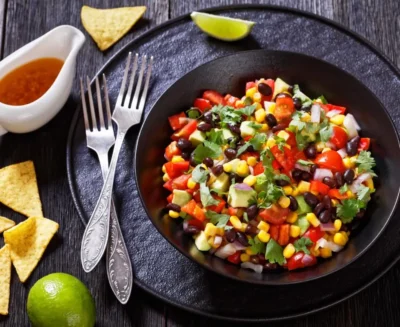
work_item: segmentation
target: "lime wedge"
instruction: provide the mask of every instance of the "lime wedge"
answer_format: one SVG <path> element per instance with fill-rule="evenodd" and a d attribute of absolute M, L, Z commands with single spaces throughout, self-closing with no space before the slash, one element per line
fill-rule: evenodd
<path fill-rule="evenodd" d="M 204 32 L 210 36 L 221 40 L 228 41 L 234 41 L 239 40 L 245 37 L 250 33 L 253 26 L 254 26 L 255 22 L 214 15 L 198 12 L 192 12 L 191 17 L 195 24 Z"/>

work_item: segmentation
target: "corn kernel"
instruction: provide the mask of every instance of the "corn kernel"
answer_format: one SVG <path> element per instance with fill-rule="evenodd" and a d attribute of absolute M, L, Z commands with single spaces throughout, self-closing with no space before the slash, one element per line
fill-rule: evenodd
<path fill-rule="evenodd" d="M 216 235 L 220 236 L 224 236 L 224 228 L 220 227 L 216 227 Z"/>
<path fill-rule="evenodd" d="M 271 148 L 276 145 L 276 142 L 274 138 L 270 137 L 267 141 L 266 146 L 267 144 L 267 147 Z"/>
<path fill-rule="evenodd" d="M 252 175 L 248 175 L 243 181 L 243 183 L 248 184 L 246 185 L 253 186 L 256 182 L 256 177 Z"/>
<path fill-rule="evenodd" d="M 297 187 L 294 187 L 291 195 L 294 196 L 295 196 L 299 195 L 299 191 Z"/>
<path fill-rule="evenodd" d="M 281 189 L 283 189 L 285 195 L 292 195 L 293 189 L 291 186 L 285 186 Z"/>
<path fill-rule="evenodd" d="M 290 204 L 290 199 L 288 197 L 284 196 L 282 196 L 278 201 L 279 205 L 283 208 L 288 208 Z"/>
<path fill-rule="evenodd" d="M 270 239 L 270 234 L 268 233 L 263 230 L 262 230 L 257 234 L 259 235 L 257 235 L 260 241 L 264 243 L 267 243 Z"/>
<path fill-rule="evenodd" d="M 314 145 L 316 145 L 316 148 L 317 152 L 321 152 L 325 147 L 325 143 L 323 142 L 318 142 Z"/>
<path fill-rule="evenodd" d="M 249 172 L 249 167 L 246 161 L 243 160 L 239 162 L 237 167 L 236 172 L 240 177 L 244 177 L 248 175 L 249 175 L 250 171 Z"/>
<path fill-rule="evenodd" d="M 296 212 L 292 212 L 292 210 L 288 215 L 286 219 L 286 223 L 287 222 L 292 224 L 296 222 L 298 218 L 298 214 Z"/>
<path fill-rule="evenodd" d="M 257 158 L 252 156 L 251 156 L 247 158 L 247 164 L 250 166 L 254 167 L 257 163 Z"/>
<path fill-rule="evenodd" d="M 290 228 L 290 236 L 293 238 L 297 238 L 300 234 L 301 230 L 299 226 L 293 225 L 291 225 Z"/>
<path fill-rule="evenodd" d="M 342 221 L 340 219 L 336 219 L 334 222 L 334 226 L 336 231 L 339 231 L 341 229 L 342 225 Z"/>
<path fill-rule="evenodd" d="M 320 222 L 314 213 L 308 213 L 306 216 L 307 221 L 312 225 L 314 226 L 312 227 L 318 227 L 320 224 Z"/>
<path fill-rule="evenodd" d="M 368 178 L 365 182 L 367 187 L 371 189 L 369 190 L 372 190 L 373 192 L 374 188 L 374 183 L 372 178 Z"/>
<path fill-rule="evenodd" d="M 318 251 L 320 251 L 320 256 L 323 258 L 328 258 L 332 256 L 332 252 L 331 249 L 327 248 L 322 248 Z"/>
<path fill-rule="evenodd" d="M 244 233 L 245 232 L 248 225 L 248 224 L 244 222 L 243 221 L 241 225 L 240 231 Z"/>
<path fill-rule="evenodd" d="M 342 125 L 344 121 L 345 117 L 344 115 L 337 115 L 335 116 L 331 118 L 330 117 L 330 122 L 337 125 Z"/>
<path fill-rule="evenodd" d="M 180 217 L 180 216 L 179 212 L 177 212 L 173 210 L 169 210 L 169 216 L 172 218 L 176 218 Z"/>
<path fill-rule="evenodd" d="M 255 104 L 254 102 L 255 108 L 256 111 L 262 109 L 263 109 L 263 108 L 260 102 L 256 102 Z"/>
<path fill-rule="evenodd" d="M 260 109 L 255 112 L 255 118 L 258 123 L 263 123 L 265 120 L 266 115 L 266 111 L 264 109 Z"/>
<path fill-rule="evenodd" d="M 330 151 L 331 151 L 331 149 L 327 147 L 323 149 L 322 152 L 323 153 Z"/>
<path fill-rule="evenodd" d="M 260 130 L 261 132 L 265 132 L 269 130 L 269 126 L 268 125 L 264 123 L 263 125 L 262 123 Z"/>
<path fill-rule="evenodd" d="M 316 257 L 319 256 L 320 256 L 320 250 L 314 247 L 311 247 L 310 250 L 310 254 Z"/>
<path fill-rule="evenodd" d="M 162 167 L 162 172 L 165 173 L 166 173 L 166 169 L 164 164 Z"/>
<path fill-rule="evenodd" d="M 284 249 L 283 252 L 283 256 L 287 259 L 291 258 L 294 255 L 295 251 L 295 246 L 294 248 L 293 244 L 289 243 Z"/>
<path fill-rule="evenodd" d="M 311 121 L 311 117 L 309 113 L 303 113 L 301 117 L 301 121 L 305 122 L 309 122 Z"/>
<path fill-rule="evenodd" d="M 350 190 L 349 189 L 346 193 L 346 195 L 350 198 L 354 198 L 355 196 L 355 194 Z"/>
<path fill-rule="evenodd" d="M 348 240 L 348 236 L 350 232 L 345 233 L 347 232 L 344 231 L 340 231 L 342 232 L 338 232 L 343 235 L 343 236 L 346 240 L 347 243 Z"/>
<path fill-rule="evenodd" d="M 235 103 L 235 107 L 238 108 L 245 106 L 244 101 L 241 100 L 237 100 Z"/>
<path fill-rule="evenodd" d="M 187 183 L 187 187 L 190 189 L 194 189 L 196 187 L 197 183 L 195 182 L 193 182 L 195 181 L 191 178 L 190 177 Z"/>
<path fill-rule="evenodd" d="M 335 199 L 331 199 L 332 203 L 332 204 L 335 208 L 339 203 L 339 201 Z"/>
<path fill-rule="evenodd" d="M 255 117 L 251 116 L 249 117 L 250 121 L 254 121 L 253 122 L 255 121 Z"/>
<path fill-rule="evenodd" d="M 264 103 L 264 107 L 267 112 L 273 114 L 274 114 L 276 105 L 275 102 L 271 102 L 265 101 Z"/>
<path fill-rule="evenodd" d="M 290 136 L 286 131 L 282 130 L 278 132 L 277 136 L 284 139 L 286 141 L 288 140 Z"/>
<path fill-rule="evenodd" d="M 243 252 L 240 256 L 240 260 L 243 262 L 248 262 L 250 260 L 250 256 L 248 254 L 244 253 Z"/>
<path fill-rule="evenodd" d="M 256 92 L 257 92 L 257 88 L 255 87 L 251 87 L 253 88 L 249 88 L 246 92 L 246 97 L 254 98 L 253 97 Z"/>
<path fill-rule="evenodd" d="M 343 159 L 343 162 L 344 166 L 348 169 L 350 169 L 354 168 L 355 164 L 355 162 L 352 162 L 351 158 L 347 157 Z"/>
<path fill-rule="evenodd" d="M 205 227 L 204 232 L 206 235 L 207 236 L 215 236 L 217 231 L 217 227 L 213 224 L 211 223 L 207 223 Z"/>
<path fill-rule="evenodd" d="M 163 180 L 164 182 L 168 182 L 170 179 L 169 175 L 166 173 L 163 175 Z"/>
<path fill-rule="evenodd" d="M 254 93 L 253 97 L 253 101 L 259 103 L 261 102 L 262 97 L 260 93 L 259 92 L 255 92 L 257 93 Z"/>
<path fill-rule="evenodd" d="M 333 238 L 333 242 L 338 245 L 343 246 L 347 243 L 347 239 L 346 238 L 343 234 L 339 233 L 335 233 L 334 237 Z"/>
<path fill-rule="evenodd" d="M 173 156 L 171 162 L 175 163 L 180 162 L 186 161 L 181 157 L 183 156 Z"/>
<path fill-rule="evenodd" d="M 249 248 L 246 248 L 245 253 L 249 255 L 254 255 L 254 253 L 251 249 L 251 247 L 247 247 Z"/>
<path fill-rule="evenodd" d="M 258 225 L 257 224 L 257 228 L 260 230 L 264 230 L 262 231 L 268 232 L 270 228 L 270 225 L 264 221 L 260 221 Z"/>
<path fill-rule="evenodd" d="M 230 173 L 232 170 L 232 165 L 229 163 L 225 163 L 223 166 L 223 168 L 225 172 Z"/>
<path fill-rule="evenodd" d="M 236 216 L 231 216 L 229 220 L 230 220 L 231 223 L 234 228 L 240 230 L 242 226 L 242 224 L 238 217 Z"/>
<path fill-rule="evenodd" d="M 311 192 L 311 193 L 317 196 L 319 195 L 319 192 L 315 190 L 314 190 L 312 191 Z"/>
<path fill-rule="evenodd" d="M 214 244 L 215 237 L 214 236 L 210 236 L 212 237 L 209 237 L 207 241 L 209 245 L 213 246 Z"/>
<path fill-rule="evenodd" d="M 305 181 L 300 181 L 300 183 L 298 185 L 298 190 L 300 194 L 302 194 L 306 192 L 309 192 L 310 190 L 310 183 Z"/>

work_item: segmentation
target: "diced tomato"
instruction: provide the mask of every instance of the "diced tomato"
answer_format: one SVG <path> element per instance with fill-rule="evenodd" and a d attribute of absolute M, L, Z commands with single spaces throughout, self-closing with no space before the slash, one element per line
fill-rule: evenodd
<path fill-rule="evenodd" d="M 167 198 L 168 203 L 171 203 L 173 198 L 173 194 L 170 194 Z"/>
<path fill-rule="evenodd" d="M 224 104 L 224 98 L 221 94 L 216 91 L 212 90 L 208 90 L 203 93 L 203 98 L 210 101 L 212 104 L 216 105 L 220 104 Z"/>
<path fill-rule="evenodd" d="M 274 170 L 278 170 L 282 167 L 276 159 L 275 158 L 272 162 L 272 166 Z"/>
<path fill-rule="evenodd" d="M 238 98 L 233 96 L 229 94 L 228 94 L 224 97 L 224 101 L 225 105 L 233 107 L 236 107 L 236 101 L 240 100 Z"/>
<path fill-rule="evenodd" d="M 331 104 L 326 104 L 325 107 L 328 108 L 328 111 L 335 110 L 341 111 L 340 112 L 340 114 L 344 114 L 346 112 L 346 108 L 344 107 Z"/>
<path fill-rule="evenodd" d="M 185 120 L 179 118 L 186 118 L 186 116 L 184 112 L 181 112 L 181 113 L 171 116 L 168 119 L 171 127 L 174 131 L 179 129 L 183 127 L 186 123 Z"/>
<path fill-rule="evenodd" d="M 190 225 L 200 228 L 202 230 L 204 230 L 204 223 L 196 219 L 189 219 L 188 221 L 187 219 L 188 225 Z"/>
<path fill-rule="evenodd" d="M 196 120 L 192 120 L 180 130 L 179 131 L 174 133 L 171 138 L 176 141 L 178 141 L 179 138 L 189 139 L 189 136 L 196 130 L 197 126 L 197 122 Z"/>
<path fill-rule="evenodd" d="M 292 131 L 285 130 L 285 131 L 289 136 L 289 137 L 286 141 L 286 143 L 292 147 L 297 147 L 297 141 L 296 143 L 295 133 L 291 132 Z M 276 134 L 280 133 L 278 132 L 274 133 Z"/>
<path fill-rule="evenodd" d="M 243 136 L 243 140 L 247 142 L 253 138 L 253 136 L 249 135 L 244 137 Z"/>
<path fill-rule="evenodd" d="M 201 98 L 196 98 L 194 102 L 194 107 L 198 108 L 202 113 L 209 110 L 212 106 L 209 100 L 208 100 Z"/>
<path fill-rule="evenodd" d="M 293 99 L 290 97 L 279 97 L 275 100 L 276 104 L 275 111 L 274 110 L 274 115 L 278 121 L 280 121 L 289 118 L 294 112 L 295 111 Z"/>
<path fill-rule="evenodd" d="M 297 162 L 299 160 L 307 160 L 307 158 L 304 152 L 300 150 L 295 146 L 293 146 L 291 147 L 291 151 L 292 153 L 294 158 L 294 162 Z"/>
<path fill-rule="evenodd" d="M 181 162 L 168 162 L 164 165 L 167 173 L 170 178 L 175 178 L 181 175 L 188 170 L 190 165 L 189 162 L 190 161 L 183 161 Z"/>
<path fill-rule="evenodd" d="M 284 224 L 280 226 L 279 230 L 279 234 L 278 243 L 282 246 L 284 246 L 288 244 L 289 242 L 290 234 L 289 236 L 290 226 L 289 224 Z"/>
<path fill-rule="evenodd" d="M 320 168 L 324 168 L 332 170 L 334 172 L 344 172 L 345 168 L 344 164 L 343 163 L 342 158 L 338 153 L 337 151 L 332 150 L 320 154 L 316 157 L 315 162 Z"/>
<path fill-rule="evenodd" d="M 311 260 L 311 261 L 306 263 L 304 262 L 304 258 L 306 255 L 302 252 L 298 252 L 288 260 L 287 265 L 287 267 L 289 271 L 302 268 L 311 266 L 316 264 L 318 262 L 317 261 L 316 257 L 311 255 L 307 255 Z"/>
<path fill-rule="evenodd" d="M 330 189 L 328 185 L 324 184 L 324 183 L 317 180 L 312 180 L 310 184 L 310 191 L 314 193 L 315 192 L 316 192 L 322 195 L 327 195 Z"/>
<path fill-rule="evenodd" d="M 345 130 L 338 126 L 333 126 L 332 129 L 333 131 L 329 141 L 335 145 L 337 149 L 341 149 L 345 147 L 348 139 L 348 136 Z"/>
<path fill-rule="evenodd" d="M 246 85 L 245 89 L 246 91 L 251 88 L 256 87 L 256 83 L 252 81 L 253 82 L 247 82 Z"/>
<path fill-rule="evenodd" d="M 283 224 L 285 222 L 288 215 L 290 211 L 289 209 L 280 207 L 276 204 L 273 204 L 272 206 L 266 209 L 264 209 L 259 212 L 259 216 L 264 220 L 272 224 L 277 225 Z"/>
<path fill-rule="evenodd" d="M 197 189 L 197 191 L 193 193 L 193 199 L 198 203 L 202 202 L 201 201 L 201 198 L 200 193 Z"/>
<path fill-rule="evenodd" d="M 172 184 L 173 180 L 172 179 L 168 181 L 163 184 L 164 189 L 165 188 L 171 192 L 173 191 Z"/>
<path fill-rule="evenodd" d="M 173 156 L 182 154 L 181 153 L 181 150 L 177 147 L 177 143 L 176 141 L 173 141 L 166 147 L 165 151 L 165 155 L 166 159 L 171 160 Z"/>
<path fill-rule="evenodd" d="M 276 145 L 271 148 L 271 151 L 273 155 L 278 162 L 284 169 L 287 173 L 288 172 L 294 168 L 295 163 L 294 159 L 293 154 L 290 149 L 286 148 L 288 147 L 283 147 L 283 151 L 279 149 L 280 148 Z"/>
<path fill-rule="evenodd" d="M 361 138 L 359 144 L 358 149 L 359 153 L 361 151 L 367 151 L 369 149 L 370 145 L 370 138 Z"/>
<path fill-rule="evenodd" d="M 339 190 L 340 189 L 331 189 L 330 191 L 329 189 L 328 195 L 331 199 L 332 198 L 340 200 L 343 200 L 348 198 L 348 195 L 345 193 L 341 194 Z"/>
<path fill-rule="evenodd" d="M 246 152 L 241 155 L 240 154 L 240 159 L 242 160 L 246 160 L 246 162 L 249 157 L 255 157 L 258 161 L 260 157 L 260 156 L 259 152 Z"/>
<path fill-rule="evenodd" d="M 232 263 L 235 264 L 239 264 L 240 262 L 240 257 L 241 253 L 242 252 L 238 251 L 237 252 L 227 257 L 227 260 Z"/>
<path fill-rule="evenodd" d="M 225 207 L 226 201 L 222 200 L 224 199 L 216 195 L 212 195 L 214 199 L 215 199 L 219 201 L 218 205 L 215 205 L 207 207 L 208 209 L 218 213 L 221 213 L 222 209 Z"/>
<path fill-rule="evenodd" d="M 238 210 L 239 209 L 230 206 L 228 209 L 228 214 L 231 216 L 237 216 Z"/>
<path fill-rule="evenodd" d="M 196 205 L 193 216 L 200 221 L 204 221 L 206 218 L 205 213 L 202 208 L 201 208 L 197 205 Z"/>
<path fill-rule="evenodd" d="M 188 189 L 187 188 L 187 183 L 189 179 L 191 176 L 191 174 L 184 174 L 180 176 L 174 179 L 173 178 L 172 187 L 173 189 L 184 190 Z"/>
<path fill-rule="evenodd" d="M 317 227 L 310 227 L 307 232 L 302 236 L 304 237 L 308 237 L 311 241 L 315 243 L 321 238 L 325 235 L 325 232 L 321 230 L 319 226 Z"/>
<path fill-rule="evenodd" d="M 254 174 L 255 176 L 263 173 L 264 171 L 264 167 L 262 163 L 263 162 L 259 162 L 254 166 L 253 171 L 254 169 Z"/>
<path fill-rule="evenodd" d="M 205 219 L 205 214 L 203 210 L 199 207 L 194 199 L 191 199 L 186 205 L 181 208 L 181 212 L 182 211 L 190 215 L 200 221 L 204 221 Z"/>

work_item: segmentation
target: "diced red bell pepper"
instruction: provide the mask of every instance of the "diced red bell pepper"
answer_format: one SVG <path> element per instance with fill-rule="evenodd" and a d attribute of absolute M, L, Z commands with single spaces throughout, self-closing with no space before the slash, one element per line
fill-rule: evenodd
<path fill-rule="evenodd" d="M 174 179 L 173 178 L 172 187 L 173 189 L 184 190 L 188 189 L 187 188 L 187 185 L 189 178 L 190 180 L 191 174 L 184 174 L 180 176 Z"/>
<path fill-rule="evenodd" d="M 165 155 L 166 159 L 171 160 L 173 156 L 179 155 L 181 154 L 181 150 L 177 147 L 177 143 L 176 141 L 172 141 L 166 148 L 165 151 Z"/>
<path fill-rule="evenodd" d="M 322 195 L 327 195 L 330 189 L 329 186 L 320 181 L 316 180 L 312 180 L 310 184 L 310 191 L 314 193 L 314 192 L 318 193 Z"/>
<path fill-rule="evenodd" d="M 180 162 L 168 162 L 164 164 L 167 173 L 170 178 L 175 178 L 181 175 L 188 170 L 190 165 L 189 161 L 184 161 Z"/>
<path fill-rule="evenodd" d="M 168 203 L 171 203 L 173 198 L 173 194 L 170 194 L 167 198 Z"/>
<path fill-rule="evenodd" d="M 236 101 L 240 100 L 238 98 L 233 96 L 229 94 L 227 94 L 224 99 L 224 101 L 225 105 L 230 106 L 235 108 L 236 106 Z"/>
<path fill-rule="evenodd" d="M 235 264 L 239 264 L 240 262 L 240 257 L 241 253 L 242 252 L 238 251 L 233 254 L 227 257 L 227 260 L 232 263 Z"/>
<path fill-rule="evenodd" d="M 216 105 L 220 104 L 224 104 L 224 98 L 221 94 L 216 91 L 212 90 L 208 90 L 204 92 L 202 97 L 207 100 L 209 100 L 212 104 Z"/>
<path fill-rule="evenodd" d="M 199 207 L 194 199 L 191 199 L 186 205 L 181 208 L 181 212 L 182 211 L 190 215 L 200 221 L 204 221 L 206 217 L 205 218 L 205 214 L 202 208 Z"/>
<path fill-rule="evenodd" d="M 358 150 L 359 152 L 363 151 L 367 151 L 369 149 L 370 145 L 370 138 L 361 138 L 359 142 Z"/>
<path fill-rule="evenodd" d="M 316 264 L 317 260 L 315 256 L 310 255 L 306 255 L 302 252 L 298 252 L 288 260 L 287 265 L 287 267 L 289 271 L 302 268 L 308 267 Z M 308 258 L 312 260 L 306 263 L 304 260 L 304 256 L 308 256 Z"/>
<path fill-rule="evenodd" d="M 195 120 L 191 120 L 190 122 L 177 132 L 174 133 L 171 138 L 176 141 L 178 141 L 179 138 L 189 139 L 190 135 L 196 130 L 197 126 L 197 121 Z"/>
<path fill-rule="evenodd" d="M 253 138 L 253 136 L 249 135 L 244 137 L 243 136 L 243 140 L 247 142 Z"/>
<path fill-rule="evenodd" d="M 285 132 L 289 135 L 289 137 L 286 141 L 286 143 L 292 147 L 297 147 L 297 141 L 296 143 L 295 133 L 294 133 L 290 131 L 286 130 Z M 274 133 L 276 134 L 280 133 L 278 132 Z"/>
<path fill-rule="evenodd" d="M 239 209 L 230 206 L 228 209 L 228 214 L 231 216 L 237 216 L 238 210 Z"/>
<path fill-rule="evenodd" d="M 172 179 L 168 181 L 163 184 L 164 189 L 165 188 L 171 192 L 173 191 L 172 184 L 173 180 Z"/>
<path fill-rule="evenodd" d="M 171 127 L 174 131 L 179 129 L 183 127 L 186 123 L 183 122 L 186 121 L 179 118 L 186 118 L 186 116 L 184 112 L 181 112 L 181 113 L 171 116 L 168 119 Z"/>
<path fill-rule="evenodd" d="M 262 162 L 258 162 L 254 167 L 253 170 L 254 168 L 254 175 L 256 176 L 263 173 L 264 171 L 265 170 L 263 165 Z"/>
<path fill-rule="evenodd" d="M 289 224 L 284 224 L 280 226 L 279 230 L 279 234 L 278 243 L 282 246 L 284 246 L 288 244 L 289 242 L 290 234 L 289 236 L 290 226 Z"/>
<path fill-rule="evenodd" d="M 197 227 L 202 230 L 204 230 L 204 223 L 196 219 L 189 219 L 188 221 L 187 219 L 188 225 L 191 225 Z"/>
<path fill-rule="evenodd" d="M 197 191 L 193 193 L 193 197 L 196 202 L 199 203 L 201 202 L 201 198 L 200 193 L 201 192 Z"/>
<path fill-rule="evenodd" d="M 309 228 L 305 234 L 304 233 L 303 237 L 308 237 L 311 241 L 315 243 L 325 235 L 325 232 L 321 230 L 319 226 L 317 227 L 309 227 Z"/>
<path fill-rule="evenodd" d="M 198 108 L 202 113 L 209 110 L 212 106 L 209 100 L 201 98 L 196 98 L 194 102 L 194 107 Z"/>
<path fill-rule="evenodd" d="M 279 227 L 281 226 L 277 225 L 271 225 L 269 231 L 269 233 L 272 239 L 275 239 L 273 240 L 278 241 L 279 237 Z"/>
<path fill-rule="evenodd" d="M 293 153 L 294 161 L 297 162 L 299 160 L 307 160 L 307 158 L 303 151 L 298 149 L 296 146 L 293 146 L 291 149 L 292 155 Z"/>
<path fill-rule="evenodd" d="M 240 159 L 243 160 L 248 161 L 246 160 L 250 157 L 255 157 L 258 161 L 260 157 L 260 154 L 257 152 L 246 152 L 241 155 L 240 154 Z"/>
<path fill-rule="evenodd" d="M 328 108 L 328 111 L 335 110 L 341 111 L 340 112 L 340 114 L 344 114 L 346 112 L 346 108 L 344 107 L 331 104 L 325 104 L 327 105 L 323 105 L 327 108 Z"/>
<path fill-rule="evenodd" d="M 278 170 L 282 167 L 276 159 L 275 158 L 272 162 L 272 166 L 274 170 Z"/>
<path fill-rule="evenodd" d="M 212 195 L 214 199 L 215 199 L 219 201 L 218 205 L 215 205 L 207 207 L 208 209 L 218 213 L 221 213 L 222 209 L 225 207 L 226 201 L 222 200 L 224 199 L 216 195 Z"/>
<path fill-rule="evenodd" d="M 271 148 L 271 151 L 273 155 L 278 162 L 284 169 L 287 172 L 291 171 L 294 167 L 295 163 L 294 159 L 293 154 L 290 149 L 286 148 L 288 147 L 283 147 L 283 151 L 281 151 L 277 145 L 276 145 Z"/>
<path fill-rule="evenodd" d="M 334 172 L 344 172 L 345 168 L 342 158 L 337 151 L 332 150 L 320 154 L 316 157 L 315 162 L 320 168 L 324 168 L 332 170 Z"/>
<path fill-rule="evenodd" d="M 343 200 L 348 198 L 348 195 L 345 193 L 341 194 L 339 190 L 340 189 L 330 189 L 328 193 L 328 195 L 329 197 L 334 199 Z"/>
<path fill-rule="evenodd" d="M 266 209 L 264 209 L 259 212 L 259 216 L 264 220 L 271 224 L 278 225 L 282 224 L 285 222 L 290 210 L 286 208 L 283 208 L 276 204 L 273 204 L 272 206 Z"/>
<path fill-rule="evenodd" d="M 254 87 L 256 87 L 256 83 L 252 81 L 251 82 L 247 82 L 245 88 L 246 92 L 249 88 L 250 89 Z"/>

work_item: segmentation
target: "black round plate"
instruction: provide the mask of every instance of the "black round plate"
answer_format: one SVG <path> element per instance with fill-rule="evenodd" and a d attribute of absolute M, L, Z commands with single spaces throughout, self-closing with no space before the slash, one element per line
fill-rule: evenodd
<path fill-rule="evenodd" d="M 139 126 L 135 126 L 128 134 L 121 153 L 115 183 L 116 204 L 124 236 L 130 253 L 137 285 L 169 303 L 200 314 L 221 318 L 246 321 L 268 321 L 295 317 L 326 308 L 354 294 L 373 281 L 391 266 L 397 258 L 400 246 L 398 236 L 400 220 L 395 217 L 375 243 L 357 260 L 335 273 L 311 282 L 278 287 L 251 285 L 222 277 L 206 270 L 179 253 L 157 232 L 144 210 L 138 197 L 133 166 L 133 151 Z M 257 22 L 251 35 L 242 41 L 227 43 L 209 38 L 198 30 L 187 15 L 168 22 L 146 33 L 116 54 L 99 72 L 107 74 L 111 101 L 115 103 L 128 50 L 156 56 L 150 91 L 146 107 L 148 111 L 161 94 L 180 77 L 200 64 L 222 56 L 246 50 L 267 49 L 300 52 L 326 61 L 348 72 L 367 86 L 389 111 L 398 130 L 400 126 L 399 115 L 396 109 L 399 102 L 400 86 L 400 74 L 390 62 L 365 40 L 334 23 L 311 14 L 277 7 L 259 5 L 251 6 L 247 5 L 212 9 L 208 11 Z M 72 194 L 81 218 L 85 223 L 94 207 L 102 185 L 101 175 L 96 156 L 87 149 L 83 123 L 79 108 L 71 126 L 67 151 L 68 176 Z M 159 178 L 159 171 L 154 171 L 150 178 Z"/>

